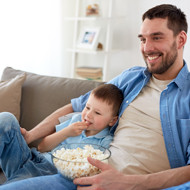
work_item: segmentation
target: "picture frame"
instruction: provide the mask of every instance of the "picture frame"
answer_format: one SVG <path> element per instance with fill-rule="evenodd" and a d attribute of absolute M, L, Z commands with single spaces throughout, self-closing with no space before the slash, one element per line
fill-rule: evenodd
<path fill-rule="evenodd" d="M 100 28 L 98 27 L 96 28 L 83 28 L 80 34 L 78 44 L 78 48 L 81 48 L 95 50 L 97 47 L 98 41 L 98 37 L 100 32 Z"/>

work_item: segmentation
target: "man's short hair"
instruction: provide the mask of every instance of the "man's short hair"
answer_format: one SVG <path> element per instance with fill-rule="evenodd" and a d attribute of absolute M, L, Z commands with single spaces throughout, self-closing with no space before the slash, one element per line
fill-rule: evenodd
<path fill-rule="evenodd" d="M 172 30 L 174 34 L 174 36 L 178 35 L 181 31 L 185 31 L 187 34 L 188 26 L 186 18 L 186 16 L 180 9 L 173 5 L 169 4 L 163 4 L 154 7 L 150 9 L 143 14 L 142 19 L 143 21 L 147 18 L 151 20 L 151 19 L 158 18 L 163 18 L 163 19 L 167 18 L 168 20 L 168 28 Z"/>

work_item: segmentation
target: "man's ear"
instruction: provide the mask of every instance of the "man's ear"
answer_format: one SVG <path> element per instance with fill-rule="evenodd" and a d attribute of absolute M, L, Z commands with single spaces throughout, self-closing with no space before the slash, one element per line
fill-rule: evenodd
<path fill-rule="evenodd" d="M 178 49 L 179 49 L 183 48 L 187 40 L 187 35 L 185 31 L 181 31 L 178 35 Z"/>
<path fill-rule="evenodd" d="M 108 125 L 111 126 L 112 126 L 117 122 L 118 118 L 118 116 L 114 116 L 116 117 L 113 117 L 111 121 L 110 121 Z"/>

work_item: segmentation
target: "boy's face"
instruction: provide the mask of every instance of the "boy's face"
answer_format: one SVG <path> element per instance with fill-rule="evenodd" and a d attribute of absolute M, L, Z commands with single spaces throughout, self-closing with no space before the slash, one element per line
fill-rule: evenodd
<path fill-rule="evenodd" d="M 88 127 L 86 131 L 86 135 L 94 135 L 96 134 L 105 128 L 109 125 L 110 126 L 114 125 L 114 124 L 117 120 L 117 116 L 113 116 L 113 106 L 108 104 L 100 99 L 98 99 L 92 94 L 90 95 L 85 107 L 82 112 L 82 121 L 86 122 L 88 125 Z"/>

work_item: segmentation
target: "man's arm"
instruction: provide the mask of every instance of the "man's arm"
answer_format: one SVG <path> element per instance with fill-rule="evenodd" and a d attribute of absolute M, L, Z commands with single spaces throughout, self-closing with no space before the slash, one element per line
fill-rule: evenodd
<path fill-rule="evenodd" d="M 127 190 L 158 190 L 182 184 L 188 181 L 190 181 L 190 166 L 180 167 L 181 168 L 172 169 L 156 173 L 144 175 L 127 175 L 123 174 L 110 166 L 109 165 L 94 159 L 90 158 L 87 160 L 93 165 L 101 169 L 102 172 L 100 174 L 90 177 L 86 177 L 75 179 L 74 182 L 75 184 L 86 185 L 91 185 L 93 186 L 82 187 L 78 186 L 77 190 L 93 190 L 97 189 L 106 190 Z"/>
<path fill-rule="evenodd" d="M 44 137 L 53 133 L 54 131 L 55 133 L 55 125 L 59 124 L 59 120 L 57 119 L 62 116 L 73 112 L 73 109 L 71 104 L 69 104 L 57 110 L 50 115 L 46 118 L 44 120 L 31 130 L 29 131 L 24 130 L 26 129 L 21 129 L 21 132 L 25 139 L 27 143 L 28 144 L 34 141 Z"/>

